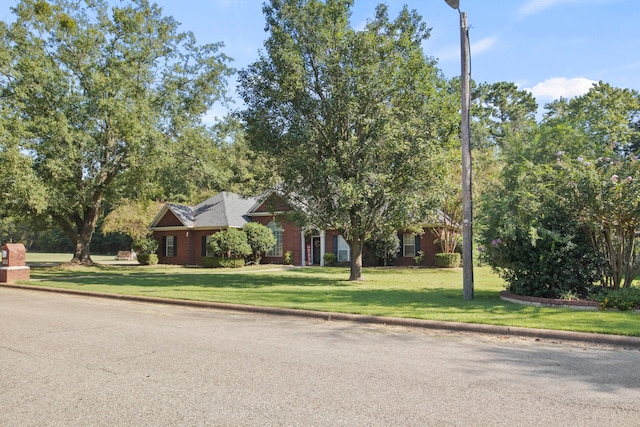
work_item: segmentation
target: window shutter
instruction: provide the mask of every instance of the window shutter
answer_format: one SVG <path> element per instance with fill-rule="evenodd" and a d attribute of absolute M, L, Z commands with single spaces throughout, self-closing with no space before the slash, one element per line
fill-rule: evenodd
<path fill-rule="evenodd" d="M 336 256 L 337 258 L 338 254 L 338 237 L 339 236 L 336 235 L 332 236 L 332 247 L 333 251 L 332 251 Z"/>
<path fill-rule="evenodd" d="M 207 254 L 207 236 L 205 235 L 203 235 L 201 241 L 202 241 L 202 245 L 201 254 L 204 258 Z"/>
<path fill-rule="evenodd" d="M 398 257 L 400 257 L 404 256 L 404 243 L 403 238 L 404 240 L 404 236 L 403 234 L 399 234 L 398 236 L 399 240 L 399 246 L 398 253 Z"/>
<path fill-rule="evenodd" d="M 166 246 L 167 240 L 166 236 L 164 236 L 162 237 L 161 254 L 163 257 L 166 256 Z"/>
<path fill-rule="evenodd" d="M 173 257 L 178 256 L 177 236 L 174 236 L 174 243 L 173 254 L 175 256 Z"/>
<path fill-rule="evenodd" d="M 418 255 L 418 251 L 422 250 L 421 249 L 420 246 L 421 240 L 421 236 L 418 234 L 416 234 L 415 239 L 415 254 Z"/>

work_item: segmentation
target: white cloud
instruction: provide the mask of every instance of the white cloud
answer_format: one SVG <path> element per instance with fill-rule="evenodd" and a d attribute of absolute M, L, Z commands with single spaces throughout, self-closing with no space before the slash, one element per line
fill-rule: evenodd
<path fill-rule="evenodd" d="M 496 45 L 499 39 L 496 37 L 486 37 L 476 42 L 472 42 L 470 50 L 472 55 L 480 54 L 490 50 Z"/>
<path fill-rule="evenodd" d="M 537 84 L 531 88 L 524 89 L 531 92 L 538 100 L 549 101 L 557 99 L 561 97 L 568 98 L 572 98 L 576 96 L 582 95 L 589 91 L 591 88 L 597 81 L 591 80 L 583 77 L 571 78 L 557 77 L 559 78 L 551 78 Z"/>
<path fill-rule="evenodd" d="M 522 18 L 524 18 L 559 5 L 568 4 L 584 5 L 587 4 L 605 4 L 618 2 L 621 0 L 529 0 L 518 9 L 518 15 Z"/>
<path fill-rule="evenodd" d="M 525 17 L 539 12 L 560 4 L 573 2 L 573 0 L 530 0 L 524 4 L 518 9 L 518 13 L 521 17 Z"/>

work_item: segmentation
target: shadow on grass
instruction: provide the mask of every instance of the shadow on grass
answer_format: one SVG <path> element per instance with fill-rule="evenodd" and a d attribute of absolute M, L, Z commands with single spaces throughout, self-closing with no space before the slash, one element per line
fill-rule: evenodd
<path fill-rule="evenodd" d="M 224 273 L 194 274 L 137 274 L 124 276 L 120 275 L 82 275 L 78 273 L 77 275 L 54 277 L 45 277 L 41 280 L 56 283 L 62 282 L 80 286 L 99 286 L 165 288 L 189 286 L 193 287 L 216 288 L 257 288 L 283 286 L 304 288 L 318 286 L 329 286 L 336 287 L 347 286 L 343 282 L 330 278 L 319 277 L 315 274 L 312 278 L 293 275 L 283 275 L 248 273 L 238 273 L 228 274 Z"/>
<path fill-rule="evenodd" d="M 113 270 L 104 275 L 104 268 L 90 272 L 67 271 L 65 276 L 63 270 L 52 275 L 42 275 L 42 285 L 83 288 L 87 287 L 106 292 L 126 293 L 130 291 L 146 293 L 152 292 L 168 296 L 175 291 L 175 297 L 198 298 L 224 301 L 226 295 L 236 294 L 240 290 L 263 289 L 259 295 L 249 297 L 252 303 L 283 301 L 284 305 L 292 302 L 302 307 L 312 306 L 321 308 L 325 305 L 353 306 L 358 312 L 367 307 L 377 307 L 387 310 L 399 307 L 430 309 L 437 308 L 443 312 L 450 310 L 462 310 L 491 312 L 518 311 L 522 306 L 504 303 L 499 297 L 499 291 L 489 290 L 476 290 L 474 301 L 463 301 L 462 289 L 439 286 L 440 280 L 430 281 L 428 276 L 417 285 L 407 284 L 406 279 L 418 273 L 460 274 L 455 272 L 408 269 L 375 269 L 376 280 L 361 282 L 348 282 L 349 268 L 333 269 L 308 267 L 279 271 L 222 271 L 199 269 L 180 270 L 176 269 L 164 273 L 151 270 L 145 276 L 143 269 L 126 269 L 117 274 Z"/>

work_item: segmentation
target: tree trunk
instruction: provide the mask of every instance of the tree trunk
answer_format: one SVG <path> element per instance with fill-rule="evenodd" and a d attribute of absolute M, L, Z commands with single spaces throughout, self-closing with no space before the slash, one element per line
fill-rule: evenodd
<path fill-rule="evenodd" d="M 358 281 L 363 280 L 362 275 L 362 265 L 363 241 L 361 240 L 357 240 L 354 242 L 350 242 L 351 259 L 350 276 L 349 281 Z"/>
<path fill-rule="evenodd" d="M 74 254 L 71 263 L 77 264 L 94 265 L 90 255 L 90 246 L 100 212 L 101 208 L 101 204 L 99 200 L 92 206 L 86 207 L 82 215 L 76 214 L 71 218 L 57 217 L 56 220 L 61 226 L 66 236 L 70 239 L 74 246 Z"/>
<path fill-rule="evenodd" d="M 75 243 L 74 256 L 70 263 L 74 263 L 88 265 L 92 265 L 93 263 L 90 254 L 90 245 L 93 233 L 92 229 L 91 233 L 84 232 L 82 233 L 78 233 Z"/>

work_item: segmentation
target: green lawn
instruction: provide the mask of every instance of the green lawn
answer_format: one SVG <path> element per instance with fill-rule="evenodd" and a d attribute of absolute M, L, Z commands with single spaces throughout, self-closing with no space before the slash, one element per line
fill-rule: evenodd
<path fill-rule="evenodd" d="M 502 280 L 485 267 L 475 268 L 475 300 L 465 302 L 462 297 L 462 273 L 461 269 L 387 268 L 364 269 L 364 282 L 348 282 L 348 269 L 311 267 L 283 270 L 268 266 L 258 266 L 237 270 L 216 270 L 167 266 L 105 265 L 101 267 L 32 267 L 30 284 L 34 285 L 123 294 L 289 308 L 450 321 L 640 336 L 640 315 L 634 312 L 600 311 L 591 312 L 525 306 L 501 301 L 498 294 L 504 287 Z"/>
<path fill-rule="evenodd" d="M 73 258 L 73 254 L 69 253 L 49 253 L 27 252 L 26 255 L 26 260 L 28 264 L 37 264 L 62 263 L 69 262 Z M 94 262 L 103 263 L 116 262 L 115 255 L 90 255 Z"/>

